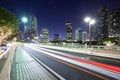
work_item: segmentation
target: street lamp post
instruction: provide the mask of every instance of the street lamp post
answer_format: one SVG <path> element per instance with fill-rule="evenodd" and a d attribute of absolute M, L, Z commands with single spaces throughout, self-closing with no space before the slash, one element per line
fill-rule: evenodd
<path fill-rule="evenodd" d="M 84 21 L 89 23 L 89 46 L 91 49 L 91 27 L 95 22 L 95 20 L 90 18 L 91 17 L 86 17 L 84 20 Z"/>
<path fill-rule="evenodd" d="M 24 36 L 25 38 L 25 33 L 26 27 L 25 23 L 29 22 L 27 21 L 29 20 L 25 17 L 24 17 L 21 19 L 24 24 L 24 30 L 23 34 L 24 32 Z"/>
<path fill-rule="evenodd" d="M 22 21 L 24 24 L 24 33 L 26 28 L 25 22 L 26 24 L 28 22 L 28 20 L 25 16 L 24 18 L 23 16 Z"/>

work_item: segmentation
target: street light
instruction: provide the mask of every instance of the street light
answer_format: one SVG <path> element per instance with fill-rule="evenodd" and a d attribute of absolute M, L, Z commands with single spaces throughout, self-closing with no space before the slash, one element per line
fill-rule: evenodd
<path fill-rule="evenodd" d="M 22 20 L 22 22 L 26 23 L 28 20 L 26 17 L 23 17 Z"/>
<path fill-rule="evenodd" d="M 24 28 L 26 31 L 26 27 L 25 23 L 29 22 L 28 21 L 28 20 L 25 16 L 24 18 L 23 16 L 22 21 L 24 23 Z"/>
<path fill-rule="evenodd" d="M 24 24 L 24 37 L 25 39 L 25 34 L 26 28 L 27 28 L 25 23 L 29 22 L 27 21 L 29 20 L 25 17 L 22 17 L 21 20 Z"/>
<path fill-rule="evenodd" d="M 88 23 L 89 23 L 89 46 L 91 49 L 91 25 L 95 24 L 95 20 L 90 18 L 91 17 L 87 17 L 83 20 Z"/>

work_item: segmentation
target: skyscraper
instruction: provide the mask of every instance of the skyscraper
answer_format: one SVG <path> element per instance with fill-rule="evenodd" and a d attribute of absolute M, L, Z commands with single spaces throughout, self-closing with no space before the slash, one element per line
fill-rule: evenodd
<path fill-rule="evenodd" d="M 88 37 L 87 33 L 88 32 L 84 31 L 82 33 L 82 41 L 83 43 L 86 42 L 86 41 Z"/>
<path fill-rule="evenodd" d="M 94 37 L 97 41 L 101 41 L 105 38 L 108 37 L 108 13 L 109 11 L 107 7 L 105 6 L 103 6 L 99 9 L 98 10 L 95 17 L 96 17 L 96 24 L 94 30 L 95 28 L 94 33 L 92 36 L 94 36 Z"/>
<path fill-rule="evenodd" d="M 68 41 L 72 41 L 72 23 L 68 22 L 64 24 L 66 25 L 66 40 Z"/>
<path fill-rule="evenodd" d="M 59 41 L 60 39 L 60 35 L 58 34 L 54 34 L 54 41 Z"/>
<path fill-rule="evenodd" d="M 35 29 L 36 33 L 37 31 L 37 20 L 35 16 L 33 15 L 31 16 L 30 17 L 30 25 L 29 29 Z"/>
<path fill-rule="evenodd" d="M 93 33 L 94 38 L 98 41 L 101 41 L 105 39 L 106 38 L 111 37 L 115 38 L 119 43 L 120 41 L 120 8 L 113 9 L 109 9 L 105 6 L 102 6 L 97 12 L 96 18 L 97 22 L 96 21 L 97 25 L 96 23 L 94 30 L 94 35 Z"/>
<path fill-rule="evenodd" d="M 41 34 L 41 42 L 49 42 L 48 31 L 48 29 L 46 27 L 42 29 Z"/>
<path fill-rule="evenodd" d="M 82 28 L 77 28 L 75 32 L 75 39 L 78 41 L 82 41 Z"/>
<path fill-rule="evenodd" d="M 116 8 L 118 9 L 113 9 L 109 11 L 109 16 L 108 25 L 108 29 L 109 37 L 120 38 L 120 8 Z"/>
<path fill-rule="evenodd" d="M 38 36 L 37 29 L 37 21 L 36 17 L 32 15 L 31 17 L 30 15 L 30 21 L 29 26 L 25 27 L 25 34 L 24 32 L 25 36 L 25 40 L 28 41 L 32 41 L 30 40 L 35 41 L 37 41 Z"/>

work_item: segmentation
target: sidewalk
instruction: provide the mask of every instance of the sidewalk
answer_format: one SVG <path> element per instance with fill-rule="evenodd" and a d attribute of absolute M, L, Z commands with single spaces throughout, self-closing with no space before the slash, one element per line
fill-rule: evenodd
<path fill-rule="evenodd" d="M 68 51 L 73 52 L 79 53 L 92 55 L 104 57 L 112 58 L 116 59 L 120 59 L 120 51 L 115 51 L 101 50 L 95 49 L 81 48 L 68 48 L 64 47 L 52 46 L 38 45 L 36 46 L 39 46 L 48 48 L 52 48 L 55 49 Z"/>
<path fill-rule="evenodd" d="M 44 68 L 36 61 L 23 49 L 21 47 L 17 47 L 15 54 L 14 52 L 13 64 L 12 62 L 11 72 L 11 76 L 10 74 L 11 78 L 10 80 L 58 80 L 52 75 Z"/>

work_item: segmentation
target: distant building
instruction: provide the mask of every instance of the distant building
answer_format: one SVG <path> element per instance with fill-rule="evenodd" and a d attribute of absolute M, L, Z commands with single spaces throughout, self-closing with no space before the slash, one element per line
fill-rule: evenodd
<path fill-rule="evenodd" d="M 18 40 L 22 40 L 23 39 L 22 36 L 22 32 L 20 31 L 18 31 L 16 36 Z"/>
<path fill-rule="evenodd" d="M 87 41 L 88 37 L 88 35 L 86 31 L 83 31 L 82 34 L 82 41 L 83 43 Z"/>
<path fill-rule="evenodd" d="M 60 35 L 58 34 L 54 34 L 54 41 L 60 41 Z"/>
<path fill-rule="evenodd" d="M 116 8 L 118 9 L 113 9 L 109 11 L 109 15 L 108 26 L 108 31 L 109 35 L 107 36 L 117 38 L 119 39 L 120 37 L 120 8 Z"/>
<path fill-rule="evenodd" d="M 29 25 L 24 25 L 24 34 L 29 30 L 29 28 L 28 30 Z"/>
<path fill-rule="evenodd" d="M 72 23 L 68 22 L 64 24 L 66 25 L 66 40 L 68 41 L 72 41 Z"/>
<path fill-rule="evenodd" d="M 35 16 L 33 15 L 31 16 L 30 17 L 30 25 L 29 29 L 35 29 L 36 33 L 37 31 L 37 20 Z"/>
<path fill-rule="evenodd" d="M 49 36 L 48 29 L 47 28 L 43 28 L 41 32 L 41 42 L 49 42 L 49 37 L 48 34 Z"/>
<path fill-rule="evenodd" d="M 25 30 L 24 35 L 24 39 L 27 41 L 31 41 L 35 42 L 38 41 L 38 37 L 37 28 L 37 20 L 35 16 L 30 16 L 30 21 L 29 26 L 27 26 L 29 25 L 25 26 L 24 32 Z"/>
<path fill-rule="evenodd" d="M 77 28 L 75 32 L 75 40 L 80 41 L 82 41 L 82 28 Z"/>

